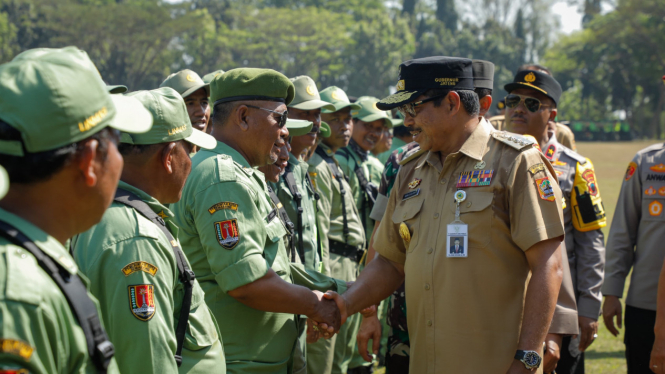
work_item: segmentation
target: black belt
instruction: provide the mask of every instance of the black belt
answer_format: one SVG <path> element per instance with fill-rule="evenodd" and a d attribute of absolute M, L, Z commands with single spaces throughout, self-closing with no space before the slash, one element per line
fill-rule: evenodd
<path fill-rule="evenodd" d="M 337 241 L 329 240 L 329 252 L 342 256 L 350 258 L 358 263 L 360 261 L 365 251 L 362 245 L 353 246 Z"/>

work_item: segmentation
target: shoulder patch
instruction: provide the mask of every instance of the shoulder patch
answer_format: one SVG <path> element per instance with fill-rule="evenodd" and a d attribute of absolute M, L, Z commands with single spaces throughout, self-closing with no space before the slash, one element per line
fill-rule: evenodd
<path fill-rule="evenodd" d="M 624 179 L 626 181 L 630 180 L 636 171 L 637 169 L 637 164 L 634 162 L 630 162 L 627 168 L 626 173 Z"/>
<path fill-rule="evenodd" d="M 211 215 L 218 211 L 223 210 L 232 210 L 237 211 L 238 209 L 238 205 L 237 203 L 225 201 L 226 202 L 220 202 L 215 204 L 208 209 L 208 211 Z"/>
<path fill-rule="evenodd" d="M 21 340 L 11 339 L 0 339 L 0 352 L 13 355 L 18 356 L 24 359 L 25 361 L 29 361 L 34 351 L 34 347 L 30 346 L 28 343 Z"/>
<path fill-rule="evenodd" d="M 490 135 L 495 139 L 508 145 L 520 151 L 531 147 L 536 143 L 534 140 L 524 136 L 504 131 L 495 131 Z"/>
<path fill-rule="evenodd" d="M 539 163 L 530 167 L 528 170 L 532 175 L 534 175 L 539 172 L 541 171 L 545 171 L 546 168 L 545 167 L 544 163 Z"/>
<path fill-rule="evenodd" d="M 402 158 L 399 162 L 399 165 L 404 165 L 426 153 L 427 151 L 421 149 L 420 146 L 418 146 L 406 152 L 405 152 Z"/>
<path fill-rule="evenodd" d="M 555 197 L 551 181 L 550 182 L 549 177 L 544 177 L 535 180 L 536 185 L 539 195 L 542 200 L 551 201 L 551 202 L 555 201 Z"/>
<path fill-rule="evenodd" d="M 144 261 L 137 261 L 128 264 L 121 269 L 122 273 L 126 276 L 128 276 L 136 272 L 142 271 L 149 274 L 153 276 L 157 273 L 158 269 L 155 265 Z"/>
<path fill-rule="evenodd" d="M 233 181 L 237 180 L 236 173 L 233 159 L 228 155 L 223 154 L 217 155 L 216 162 L 217 160 L 217 165 L 219 177 L 220 182 Z"/>
<path fill-rule="evenodd" d="M 149 321 L 154 316 L 156 309 L 154 291 L 154 285 L 150 284 L 142 284 L 140 285 L 134 285 L 128 286 L 128 293 L 131 313 L 137 318 L 142 321 Z"/>
<path fill-rule="evenodd" d="M 582 232 L 585 232 L 602 228 L 606 226 L 606 214 L 602 200 L 599 191 L 595 174 L 592 163 L 590 161 L 584 164 L 577 164 L 573 187 L 571 194 L 572 222 L 575 229 Z"/>
<path fill-rule="evenodd" d="M 230 250 L 234 248 L 238 244 L 239 240 L 239 231 L 237 221 L 237 219 L 229 219 L 231 220 L 220 221 L 214 223 L 214 230 L 219 244 L 224 248 Z"/>

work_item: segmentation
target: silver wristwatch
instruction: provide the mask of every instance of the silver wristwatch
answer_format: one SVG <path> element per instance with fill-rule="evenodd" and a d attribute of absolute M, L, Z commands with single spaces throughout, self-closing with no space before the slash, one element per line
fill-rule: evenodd
<path fill-rule="evenodd" d="M 535 351 L 531 351 L 517 350 L 516 354 L 515 354 L 514 358 L 520 361 L 524 364 L 527 369 L 532 371 L 536 369 L 541 365 L 542 359 L 540 355 Z"/>

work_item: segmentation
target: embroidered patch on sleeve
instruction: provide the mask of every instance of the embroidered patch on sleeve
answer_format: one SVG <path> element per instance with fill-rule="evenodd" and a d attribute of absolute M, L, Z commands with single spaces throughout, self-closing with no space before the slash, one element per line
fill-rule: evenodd
<path fill-rule="evenodd" d="M 635 162 L 631 162 L 628 167 L 626 171 L 625 177 L 625 181 L 627 181 L 631 179 L 637 169 L 637 165 Z"/>
<path fill-rule="evenodd" d="M 141 271 L 145 272 L 153 276 L 157 273 L 158 269 L 155 265 L 149 263 L 144 261 L 137 261 L 129 264 L 122 268 L 121 271 L 126 276 L 132 275 L 130 274 Z"/>
<path fill-rule="evenodd" d="M 214 223 L 214 228 L 215 232 L 218 242 L 222 247 L 230 250 L 234 248 L 238 244 L 239 240 L 239 231 L 237 221 L 237 219 L 230 219 L 232 220 L 220 221 Z"/>
<path fill-rule="evenodd" d="M 534 175 L 539 172 L 545 170 L 545 166 L 543 163 L 539 163 L 530 167 L 528 170 L 532 175 Z"/>
<path fill-rule="evenodd" d="M 536 183 L 537 189 L 539 193 L 540 198 L 547 201 L 555 201 L 555 197 L 552 185 L 548 177 L 536 179 Z"/>
<path fill-rule="evenodd" d="M 128 287 L 128 293 L 131 313 L 137 318 L 142 321 L 148 321 L 154 316 L 156 309 L 154 297 L 154 285 L 150 284 L 143 284 L 141 285 L 133 285 Z"/>
<path fill-rule="evenodd" d="M 238 205 L 237 203 L 229 202 L 220 202 L 215 204 L 208 209 L 208 211 L 211 215 L 218 211 L 223 210 L 232 210 L 237 211 L 238 209 Z"/>
<path fill-rule="evenodd" d="M 0 339 L 0 352 L 17 356 L 22 357 L 25 361 L 29 361 L 34 351 L 34 347 L 31 346 L 26 342 L 20 340 L 12 339 Z"/>

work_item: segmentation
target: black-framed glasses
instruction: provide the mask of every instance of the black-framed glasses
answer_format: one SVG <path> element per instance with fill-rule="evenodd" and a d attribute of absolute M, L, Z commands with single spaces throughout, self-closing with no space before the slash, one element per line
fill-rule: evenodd
<path fill-rule="evenodd" d="M 529 111 L 533 113 L 537 112 L 543 107 L 549 107 L 549 105 L 542 104 L 541 101 L 536 98 L 514 94 L 509 94 L 505 99 L 505 103 L 506 107 L 513 109 L 518 107 L 522 101 L 524 102 L 525 108 Z"/>
<path fill-rule="evenodd" d="M 283 112 L 279 112 L 265 108 L 260 107 L 247 104 L 245 104 L 245 106 L 256 109 L 260 109 L 266 111 L 279 115 L 280 117 L 278 126 L 280 127 L 278 128 L 283 128 L 286 124 L 288 116 L 288 109 Z"/>
<path fill-rule="evenodd" d="M 447 93 L 443 94 L 434 96 L 423 100 L 406 104 L 399 107 L 396 109 L 400 112 L 406 117 L 407 114 L 411 116 L 411 117 L 415 117 L 416 116 L 415 107 L 434 100 L 438 98 L 447 96 L 449 94 Z"/>

